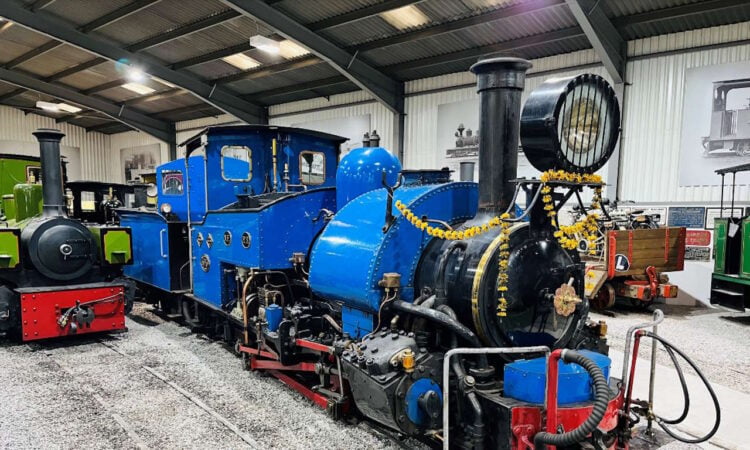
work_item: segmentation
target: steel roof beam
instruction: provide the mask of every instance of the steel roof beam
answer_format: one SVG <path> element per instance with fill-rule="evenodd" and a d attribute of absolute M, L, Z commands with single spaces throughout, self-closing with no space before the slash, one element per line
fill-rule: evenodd
<path fill-rule="evenodd" d="M 183 94 L 187 94 L 187 92 L 179 88 L 173 88 L 171 89 L 141 96 L 135 97 L 131 99 L 121 102 L 122 105 L 129 106 L 159 100 Z"/>
<path fill-rule="evenodd" d="M 403 7 L 414 5 L 422 2 L 426 0 L 385 0 L 385 1 L 326 19 L 306 25 L 310 30 L 315 31 L 331 28 L 364 19 L 389 11 Z"/>
<path fill-rule="evenodd" d="M 467 28 L 538 11 L 566 4 L 565 0 L 530 0 L 506 7 L 481 14 L 431 26 L 424 28 L 379 39 L 348 47 L 347 50 L 365 52 L 407 42 L 411 42 L 460 30 Z"/>
<path fill-rule="evenodd" d="M 3 101 L 8 100 L 13 97 L 23 94 L 26 90 L 27 89 L 20 88 L 19 89 L 15 89 L 5 94 L 0 95 L 0 102 L 5 102 Z"/>
<path fill-rule="evenodd" d="M 137 0 L 133 2 L 108 13 L 80 27 L 79 30 L 85 33 L 91 32 L 120 20 L 140 11 L 148 7 L 161 1 L 162 0 Z"/>
<path fill-rule="evenodd" d="M 34 12 L 38 11 L 50 5 L 56 1 L 57 0 L 37 0 L 31 5 L 30 9 L 33 13 Z"/>
<path fill-rule="evenodd" d="M 112 122 L 110 118 L 106 117 L 91 115 L 96 113 L 96 111 L 85 109 L 77 113 L 67 114 L 56 119 L 56 123 L 65 123 L 82 118 L 92 119 L 97 120 L 104 120 Z"/>
<path fill-rule="evenodd" d="M 109 129 L 113 128 L 116 126 L 121 126 L 122 124 L 118 122 L 106 122 L 104 123 L 84 128 L 88 132 L 104 132 Z M 133 128 L 126 124 L 125 125 L 132 129 Z"/>
<path fill-rule="evenodd" d="M 165 118 L 169 116 L 185 114 L 204 111 L 209 110 L 213 110 L 217 109 L 210 105 L 203 103 L 200 104 L 192 105 L 169 110 L 159 112 L 151 115 L 151 117 L 160 118 Z"/>
<path fill-rule="evenodd" d="M 226 22 L 240 16 L 239 13 L 233 10 L 227 10 L 202 18 L 194 22 L 181 26 L 172 29 L 127 46 L 127 50 L 133 52 L 137 52 L 195 33 Z"/>
<path fill-rule="evenodd" d="M 298 92 L 311 91 L 320 88 L 332 86 L 351 82 L 346 76 L 336 76 L 323 79 L 315 80 L 308 82 L 291 85 L 269 90 L 261 91 L 243 96 L 244 97 L 250 100 L 259 101 L 269 98 Z"/>
<path fill-rule="evenodd" d="M 612 23 L 619 28 L 628 26 L 678 18 L 725 10 L 748 5 L 747 0 L 709 0 L 700 2 L 665 8 L 655 10 L 612 19 Z"/>
<path fill-rule="evenodd" d="M 388 73 L 397 73 L 405 70 L 416 69 L 465 60 L 475 60 L 476 58 L 496 53 L 507 52 L 540 45 L 552 42 L 576 38 L 585 37 L 584 33 L 578 26 L 555 31 L 538 34 L 526 37 L 484 46 L 454 52 L 391 65 L 384 68 Z"/>
<path fill-rule="evenodd" d="M 178 70 L 197 65 L 216 60 L 242 52 L 253 49 L 255 47 L 250 46 L 249 42 L 244 42 L 244 43 L 215 51 L 205 54 L 185 59 L 171 64 L 170 67 L 173 69 Z"/>
<path fill-rule="evenodd" d="M 256 20 L 285 37 L 296 42 L 330 64 L 338 71 L 371 95 L 395 113 L 403 113 L 404 109 L 403 83 L 399 82 L 339 47 L 327 39 L 317 34 L 261 0 L 221 0 L 226 4 L 245 15 Z"/>
<path fill-rule="evenodd" d="M 171 142 L 175 141 L 174 125 L 148 116 L 127 108 L 122 107 L 98 97 L 90 96 L 62 85 L 49 83 L 29 75 L 16 71 L 0 68 L 0 80 L 16 86 L 48 95 L 64 101 L 84 106 L 89 109 L 98 111 L 116 120 L 143 131 L 166 142 Z"/>
<path fill-rule="evenodd" d="M 94 36 L 80 32 L 59 18 L 44 12 L 32 13 L 27 10 L 16 0 L 3 0 L 0 4 L 0 15 L 12 20 L 20 25 L 113 61 L 127 60 L 134 66 L 141 68 L 145 73 L 192 92 L 195 96 L 221 110 L 249 123 L 266 123 L 265 109 L 241 99 L 234 93 L 214 84 L 210 84 L 192 75 L 171 69 L 152 57 L 127 50 L 116 45 L 106 38 Z"/>
<path fill-rule="evenodd" d="M 627 43 L 602 9 L 600 1 L 596 0 L 565 0 L 579 25 L 586 35 L 589 41 L 602 61 L 609 74 L 615 83 L 622 83 L 625 78 L 625 71 L 627 56 Z"/>

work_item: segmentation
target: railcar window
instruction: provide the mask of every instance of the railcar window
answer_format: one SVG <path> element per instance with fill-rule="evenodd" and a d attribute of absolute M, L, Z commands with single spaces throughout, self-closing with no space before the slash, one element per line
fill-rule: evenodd
<path fill-rule="evenodd" d="M 183 175 L 181 171 L 176 170 L 174 171 L 166 171 L 162 172 L 162 194 L 164 195 L 179 196 L 183 194 Z"/>
<path fill-rule="evenodd" d="M 228 181 L 250 181 L 252 177 L 252 168 L 251 149 L 245 146 L 223 146 L 221 152 L 222 177 Z"/>
<path fill-rule="evenodd" d="M 86 191 L 81 191 L 81 210 L 84 212 L 92 212 L 96 211 L 96 201 L 94 192 Z"/>
<path fill-rule="evenodd" d="M 300 153 L 299 160 L 299 168 L 301 183 L 307 185 L 317 185 L 325 183 L 325 156 L 323 152 L 304 151 Z"/>
<path fill-rule="evenodd" d="M 41 172 L 41 168 L 38 166 L 26 166 L 26 182 L 34 183 L 38 183 L 40 180 Z"/>

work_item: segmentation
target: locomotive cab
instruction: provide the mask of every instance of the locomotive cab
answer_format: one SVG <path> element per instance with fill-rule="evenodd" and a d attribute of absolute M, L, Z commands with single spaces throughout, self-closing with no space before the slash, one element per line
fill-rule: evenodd
<path fill-rule="evenodd" d="M 256 227 L 266 226 L 271 228 L 301 220 L 289 210 L 292 206 L 284 200 L 302 196 L 311 199 L 309 210 L 302 215 L 307 223 L 324 223 L 316 218 L 321 209 L 335 211 L 334 185 L 340 145 L 345 138 L 307 130 L 260 125 L 210 127 L 183 143 L 187 156 L 160 166 L 156 170 L 157 211 L 119 210 L 121 224 L 142 228 L 144 235 L 159 236 L 159 252 L 152 251 L 154 243 L 147 239 L 137 241 L 134 250 L 139 263 L 127 270 L 128 276 L 148 286 L 171 292 L 190 292 L 193 288 L 213 308 L 226 303 L 226 293 L 209 287 L 204 277 L 211 277 L 211 283 L 224 263 L 229 269 L 241 264 L 239 257 L 257 252 L 262 238 Z M 268 243 L 288 243 L 287 247 L 306 253 L 309 244 L 300 244 L 318 231 L 311 229 L 297 232 L 285 231 L 292 239 L 267 239 Z M 258 255 L 252 267 L 271 267 L 275 269 L 290 267 L 291 249 L 279 262 L 261 261 Z M 234 215 L 220 215 L 229 212 L 245 212 L 250 215 L 241 219 L 242 231 L 234 230 Z M 227 254 L 213 255 L 224 250 Z"/>

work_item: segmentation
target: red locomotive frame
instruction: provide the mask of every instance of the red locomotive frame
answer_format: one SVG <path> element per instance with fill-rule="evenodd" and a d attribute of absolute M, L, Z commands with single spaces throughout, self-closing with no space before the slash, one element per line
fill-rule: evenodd
<path fill-rule="evenodd" d="M 36 288 L 22 288 L 15 290 L 20 294 L 22 337 L 22 341 L 29 341 L 73 335 L 100 332 L 125 330 L 125 303 L 123 286 L 104 283 L 71 287 L 59 286 Z M 88 323 L 78 323 L 70 310 L 78 307 L 93 312 L 93 319 Z"/>

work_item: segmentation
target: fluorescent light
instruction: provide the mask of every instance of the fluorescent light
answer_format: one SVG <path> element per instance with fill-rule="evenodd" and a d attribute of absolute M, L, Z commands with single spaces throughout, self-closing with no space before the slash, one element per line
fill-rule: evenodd
<path fill-rule="evenodd" d="M 381 15 L 386 21 L 399 30 L 404 30 L 409 28 L 413 28 L 424 25 L 430 22 L 430 19 L 417 7 L 413 5 L 410 5 L 382 13 Z"/>
<path fill-rule="evenodd" d="M 75 106 L 64 103 L 60 103 L 57 105 L 59 109 L 60 110 L 74 114 L 79 112 L 83 110 L 82 109 Z"/>
<path fill-rule="evenodd" d="M 129 67 L 126 72 L 126 77 L 129 81 L 137 83 L 141 83 L 147 79 L 146 74 L 140 69 L 136 67 Z"/>
<path fill-rule="evenodd" d="M 239 53 L 222 58 L 222 60 L 229 64 L 242 70 L 248 70 L 257 67 L 261 65 L 259 62 L 243 53 Z"/>
<path fill-rule="evenodd" d="M 50 112 L 59 112 L 60 108 L 58 104 L 42 101 L 37 101 L 36 103 L 36 107 Z"/>
<path fill-rule="evenodd" d="M 251 36 L 249 40 L 250 45 L 262 51 L 273 54 L 278 54 L 280 51 L 280 45 L 278 41 L 259 35 Z"/>
<path fill-rule="evenodd" d="M 127 83 L 122 85 L 122 87 L 136 93 L 143 95 L 149 94 L 155 92 L 155 90 L 149 87 L 139 83 L 135 83 L 131 82 L 132 83 Z"/>
<path fill-rule="evenodd" d="M 284 40 L 279 43 L 280 48 L 279 55 L 286 59 L 291 59 L 295 58 L 309 54 L 309 51 L 296 43 L 292 41 L 288 40 Z"/>

